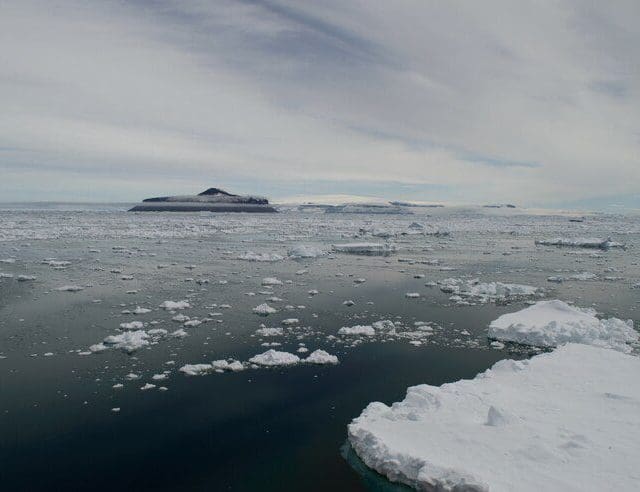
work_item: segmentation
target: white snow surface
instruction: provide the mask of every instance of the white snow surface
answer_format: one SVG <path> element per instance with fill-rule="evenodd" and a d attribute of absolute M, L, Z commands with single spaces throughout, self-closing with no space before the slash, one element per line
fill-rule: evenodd
<path fill-rule="evenodd" d="M 332 247 L 334 251 L 344 253 L 366 255 L 387 255 L 397 250 L 396 246 L 389 243 L 348 243 L 344 244 L 334 244 Z"/>
<path fill-rule="evenodd" d="M 550 353 L 537 356 L 528 361 L 502 360 L 476 378 L 439 386 L 421 385 L 409 388 L 405 399 L 389 407 L 379 402 L 372 403 L 348 426 L 349 442 L 366 465 L 391 479 L 425 491 L 560 491 L 637 490 L 640 477 L 637 461 L 640 448 L 640 358 L 607 349 L 577 344 L 568 344 Z"/>
<path fill-rule="evenodd" d="M 294 365 L 300 362 L 300 358 L 296 355 L 288 352 L 282 352 L 271 349 L 248 359 L 251 363 L 263 366 L 287 366 Z"/>
<path fill-rule="evenodd" d="M 313 352 L 303 361 L 307 363 L 318 364 L 338 364 L 339 361 L 337 356 L 330 354 L 324 350 L 318 349 Z"/>
<path fill-rule="evenodd" d="M 539 240 L 535 241 L 535 244 L 542 245 L 574 247 L 591 248 L 603 249 L 606 250 L 612 248 L 624 248 L 623 244 L 612 240 L 609 238 L 605 239 L 601 238 L 570 238 L 558 237 L 551 239 Z"/>
<path fill-rule="evenodd" d="M 172 311 L 177 310 L 181 310 L 186 309 L 191 307 L 188 301 L 183 300 L 181 301 L 174 301 L 169 300 L 162 302 L 159 307 L 163 309 Z"/>
<path fill-rule="evenodd" d="M 237 259 L 242 260 L 256 262 L 275 262 L 280 261 L 284 259 L 284 257 L 278 254 L 274 253 L 257 253 L 250 251 L 248 251 L 238 256 L 237 255 Z"/>
<path fill-rule="evenodd" d="M 325 255 L 327 253 L 320 248 L 316 246 L 305 244 L 299 244 L 291 247 L 288 251 L 288 256 L 293 259 L 304 258 L 314 258 Z"/>
<path fill-rule="evenodd" d="M 492 301 L 516 299 L 530 297 L 538 295 L 542 293 L 542 289 L 527 285 L 519 284 L 496 282 L 481 282 L 477 279 L 466 279 L 448 278 L 439 282 L 441 291 L 451 293 L 466 299 L 471 299 L 476 302 L 485 303 Z"/>
<path fill-rule="evenodd" d="M 367 325 L 356 325 L 351 327 L 343 327 L 338 330 L 338 335 L 357 336 L 363 335 L 368 336 L 375 336 L 375 331 L 373 326 Z"/>
<path fill-rule="evenodd" d="M 276 313 L 278 311 L 274 308 L 273 308 L 266 303 L 263 303 L 252 309 L 254 313 L 262 316 L 266 316 L 270 314 Z"/>
<path fill-rule="evenodd" d="M 637 342 L 640 334 L 634 329 L 632 320 L 623 321 L 617 318 L 601 319 L 597 318 L 594 310 L 575 307 L 559 300 L 549 301 L 540 301 L 533 305 L 517 312 L 503 315 L 490 324 L 488 334 L 490 338 L 502 341 L 510 341 L 526 345 L 545 347 L 552 347 L 571 342 L 610 348 L 629 353 L 632 349 L 629 343 Z"/>

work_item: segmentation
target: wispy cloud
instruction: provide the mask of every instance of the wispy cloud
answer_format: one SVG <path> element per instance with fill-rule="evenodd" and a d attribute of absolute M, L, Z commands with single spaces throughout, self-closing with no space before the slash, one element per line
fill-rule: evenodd
<path fill-rule="evenodd" d="M 85 2 L 78 0 L 6 0 L 0 4 L 0 106 L 0 192 L 9 199 L 40 199 L 44 189 L 51 197 L 88 189 L 121 200 L 140 198 L 151 185 L 167 192 L 225 183 L 252 191 L 283 196 L 305 193 L 373 193 L 401 199 L 430 194 L 440 200 L 541 202 L 555 203 L 635 192 L 640 178 L 640 143 L 636 135 L 640 122 L 640 52 L 639 4 L 628 0 L 603 4 L 564 0 L 542 7 L 532 0 L 507 5 L 497 0 L 479 3 L 415 1 L 384 3 L 357 0 L 324 2 L 268 0 L 154 0 Z"/>

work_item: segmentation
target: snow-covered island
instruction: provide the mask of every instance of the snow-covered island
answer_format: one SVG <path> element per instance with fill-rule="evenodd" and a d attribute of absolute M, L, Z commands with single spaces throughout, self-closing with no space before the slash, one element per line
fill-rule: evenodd
<path fill-rule="evenodd" d="M 197 195 L 170 196 L 147 198 L 140 204 L 133 207 L 129 211 L 140 212 L 156 211 L 187 212 L 205 211 L 218 212 L 274 213 L 278 211 L 270 205 L 266 197 L 236 195 L 217 188 L 210 188 Z"/>

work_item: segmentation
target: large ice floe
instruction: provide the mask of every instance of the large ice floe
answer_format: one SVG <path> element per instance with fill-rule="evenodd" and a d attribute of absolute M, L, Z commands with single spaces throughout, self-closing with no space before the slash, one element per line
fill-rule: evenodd
<path fill-rule="evenodd" d="M 324 250 L 316 246 L 307 244 L 298 244 L 290 247 L 287 254 L 290 258 L 295 259 L 315 258 L 327 254 Z"/>
<path fill-rule="evenodd" d="M 534 305 L 514 313 L 505 314 L 492 322 L 489 327 L 488 336 L 493 339 L 541 347 L 554 347 L 565 343 L 572 342 L 611 348 L 619 351 L 630 352 L 633 348 L 628 344 L 638 342 L 639 334 L 634 328 L 631 320 L 621 320 L 617 318 L 599 319 L 594 309 L 585 309 L 571 306 L 561 300 L 539 301 Z"/>
<path fill-rule="evenodd" d="M 593 248 L 607 250 L 611 248 L 625 248 L 624 244 L 614 241 L 609 238 L 605 239 L 601 238 L 568 238 L 558 237 L 552 239 L 536 240 L 535 244 L 539 245 L 554 246 Z"/>
<path fill-rule="evenodd" d="M 448 278 L 439 282 L 440 288 L 443 292 L 453 294 L 451 300 L 455 301 L 459 304 L 482 303 L 504 301 L 510 301 L 543 295 L 543 290 L 532 286 L 517 284 L 497 282 L 481 282 L 477 279 Z"/>
<path fill-rule="evenodd" d="M 607 349 L 577 344 L 569 344 L 551 352 L 523 361 L 503 360 L 471 380 L 464 380 L 440 386 L 421 385 L 409 388 L 405 399 L 390 407 L 380 402 L 371 403 L 347 428 L 351 446 L 366 465 L 396 482 L 400 482 L 422 491 L 536 491 L 637 490 L 640 477 L 637 464 L 640 446 L 640 358 Z"/>
<path fill-rule="evenodd" d="M 346 204 L 331 206 L 325 208 L 325 213 L 357 214 L 407 215 L 413 215 L 412 211 L 400 206 L 385 204 L 380 204 L 374 203 L 370 204 L 360 203 L 353 203 L 351 204 Z"/>
<path fill-rule="evenodd" d="M 344 244 L 334 244 L 332 247 L 333 251 L 352 254 L 376 256 L 386 256 L 396 251 L 396 246 L 389 243 L 348 243 Z"/>

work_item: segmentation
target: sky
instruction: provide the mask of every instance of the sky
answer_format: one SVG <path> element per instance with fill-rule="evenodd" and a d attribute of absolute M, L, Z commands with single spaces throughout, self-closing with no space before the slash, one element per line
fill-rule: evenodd
<path fill-rule="evenodd" d="M 450 203 L 508 203 L 541 207 L 640 208 L 640 4 L 637 0 L 458 1 L 297 0 L 117 0 L 0 0 L 0 201 L 136 201 L 149 196 L 196 193 L 212 186 L 284 200 L 326 195 L 344 195 Z"/>

